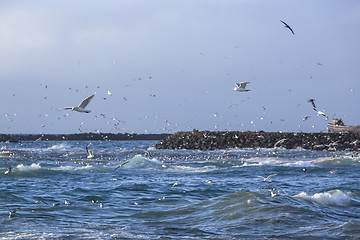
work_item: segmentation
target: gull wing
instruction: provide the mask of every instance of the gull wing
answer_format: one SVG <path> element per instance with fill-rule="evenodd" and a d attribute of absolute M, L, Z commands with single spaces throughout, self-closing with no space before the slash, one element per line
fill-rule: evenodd
<path fill-rule="evenodd" d="M 93 94 L 82 101 L 78 107 L 80 108 L 84 108 L 88 105 L 91 100 L 95 95 L 95 93 Z"/>
<path fill-rule="evenodd" d="M 314 101 L 316 100 L 312 99 L 308 99 L 308 102 L 311 103 L 314 108 L 316 108 L 315 102 Z"/>
<path fill-rule="evenodd" d="M 241 82 L 240 84 L 240 88 L 245 88 L 247 84 L 251 83 L 249 82 Z"/>
<path fill-rule="evenodd" d="M 290 26 L 286 23 L 284 21 L 280 20 L 285 26 L 287 28 L 292 32 L 293 35 L 294 33 L 294 32 Z"/>
<path fill-rule="evenodd" d="M 272 174 L 268 176 L 267 179 L 271 178 L 272 177 L 278 175 L 276 174 Z"/>
<path fill-rule="evenodd" d="M 89 147 L 86 147 L 86 151 L 89 156 L 91 152 L 90 151 L 88 148 Z"/>

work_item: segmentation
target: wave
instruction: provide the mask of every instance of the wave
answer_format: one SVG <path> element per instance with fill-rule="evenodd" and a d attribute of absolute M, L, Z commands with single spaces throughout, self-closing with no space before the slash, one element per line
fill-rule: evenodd
<path fill-rule="evenodd" d="M 207 166 L 198 167 L 186 166 L 180 165 L 178 166 L 174 166 L 173 169 L 179 170 L 185 172 L 198 173 L 202 173 L 214 171 L 218 169 L 216 166 L 211 166 L 207 165 Z"/>
<path fill-rule="evenodd" d="M 56 144 L 50 147 L 42 149 L 45 151 L 63 151 L 68 149 L 70 147 L 66 144 L 62 143 L 58 144 Z"/>
<path fill-rule="evenodd" d="M 326 192 L 318 193 L 311 195 L 305 192 L 302 192 L 294 196 L 294 197 L 318 203 L 323 205 L 336 206 L 350 206 L 352 201 L 352 198 L 350 197 L 350 193 L 345 193 L 340 190 L 336 189 L 335 190 L 331 190 Z"/>
<path fill-rule="evenodd" d="M 268 166 L 266 165 L 273 166 L 279 166 L 298 167 L 312 167 L 316 165 L 310 160 L 304 160 L 306 159 L 298 160 L 290 158 L 288 158 L 266 157 L 263 157 L 259 158 L 253 158 L 245 159 L 242 164 L 241 167 L 254 166 Z"/>
<path fill-rule="evenodd" d="M 33 164 L 29 165 L 20 164 L 15 167 L 16 170 L 21 171 L 29 171 L 41 169 L 40 163 L 31 163 Z"/>
<path fill-rule="evenodd" d="M 156 168 L 169 167 L 165 165 L 160 161 L 155 158 L 150 159 L 150 158 L 143 157 L 142 155 L 138 154 L 132 158 L 124 162 L 120 165 L 120 167 L 131 168 Z"/>
<path fill-rule="evenodd" d="M 90 165 L 86 165 L 84 166 L 62 166 L 51 168 L 50 169 L 50 170 L 57 171 L 79 171 L 89 169 L 93 167 Z"/>
<path fill-rule="evenodd" d="M 360 163 L 360 157 L 352 154 L 346 154 L 344 155 L 334 155 L 329 157 L 325 157 L 312 160 L 313 163 L 316 164 L 320 164 L 325 165 L 323 164 L 330 165 L 359 165 Z"/>

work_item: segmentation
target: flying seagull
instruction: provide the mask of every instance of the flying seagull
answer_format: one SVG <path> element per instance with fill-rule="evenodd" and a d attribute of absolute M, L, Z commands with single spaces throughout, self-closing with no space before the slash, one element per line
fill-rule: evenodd
<path fill-rule="evenodd" d="M 121 167 L 122 167 L 126 164 L 130 162 L 130 160 L 127 160 L 120 165 L 113 170 L 116 170 Z"/>
<path fill-rule="evenodd" d="M 240 83 L 236 83 L 235 82 L 236 86 L 233 90 L 233 91 L 244 92 L 251 91 L 247 89 L 245 89 L 247 84 L 251 83 L 249 82 L 242 82 L 239 84 Z"/>
<path fill-rule="evenodd" d="M 90 151 L 88 147 L 86 147 L 86 151 L 88 155 L 87 154 L 87 158 L 94 158 L 94 155 L 92 151 Z"/>
<path fill-rule="evenodd" d="M 4 174 L 7 175 L 11 173 L 12 172 L 12 168 L 10 166 L 7 171 L 6 170 Z"/>
<path fill-rule="evenodd" d="M 172 186 L 170 190 L 172 190 L 177 184 L 178 186 L 178 184 L 180 180 L 179 180 L 175 182 Z"/>
<path fill-rule="evenodd" d="M 309 120 L 307 119 L 311 116 L 305 116 L 305 118 L 304 116 L 302 120 L 304 121 Z"/>
<path fill-rule="evenodd" d="M 307 101 L 312 104 L 313 108 L 316 109 L 316 106 L 314 101 L 316 100 L 313 99 L 308 99 Z"/>
<path fill-rule="evenodd" d="M 14 216 L 17 211 L 18 210 L 21 208 L 17 208 L 12 210 L 9 208 L 8 207 L 9 213 L 9 218 L 15 217 Z"/>
<path fill-rule="evenodd" d="M 293 35 L 294 33 L 294 32 L 290 26 L 286 23 L 284 21 L 280 20 L 285 26 L 284 27 L 288 28 L 292 33 Z"/>
<path fill-rule="evenodd" d="M 262 178 L 263 178 L 264 181 L 271 182 L 270 178 L 277 175 L 278 174 L 272 174 L 266 177 L 260 176 L 256 176 Z"/>
<path fill-rule="evenodd" d="M 314 109 L 315 110 L 316 110 L 318 115 L 326 116 L 326 114 L 322 111 Z"/>
<path fill-rule="evenodd" d="M 275 191 L 275 189 L 269 189 L 271 196 L 272 197 L 276 197 L 278 195 Z"/>
<path fill-rule="evenodd" d="M 94 97 L 96 93 L 95 93 L 93 94 L 82 101 L 79 105 L 80 106 L 74 107 L 67 107 L 63 108 L 63 110 L 70 109 L 70 110 L 79 112 L 84 113 L 89 113 L 92 111 L 90 110 L 85 109 L 85 108 L 89 103 L 93 97 Z"/>

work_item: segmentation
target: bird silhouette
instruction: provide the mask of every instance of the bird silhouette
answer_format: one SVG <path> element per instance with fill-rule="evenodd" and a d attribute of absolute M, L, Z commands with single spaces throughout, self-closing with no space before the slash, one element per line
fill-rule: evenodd
<path fill-rule="evenodd" d="M 293 35 L 294 33 L 294 32 L 290 26 L 286 23 L 284 21 L 280 20 L 285 26 L 284 27 L 288 28 L 292 33 Z"/>
<path fill-rule="evenodd" d="M 316 109 L 316 106 L 314 101 L 316 100 L 313 99 L 308 99 L 307 101 L 312 104 L 313 108 Z"/>

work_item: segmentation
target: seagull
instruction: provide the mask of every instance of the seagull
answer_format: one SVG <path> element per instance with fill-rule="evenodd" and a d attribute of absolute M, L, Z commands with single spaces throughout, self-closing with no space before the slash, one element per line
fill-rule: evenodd
<path fill-rule="evenodd" d="M 317 111 L 318 116 L 319 115 L 326 116 L 325 113 L 321 111 Z"/>
<path fill-rule="evenodd" d="M 334 170 L 332 171 L 328 171 L 332 174 L 337 174 L 337 171 L 339 170 Z"/>
<path fill-rule="evenodd" d="M 122 167 L 126 164 L 130 162 L 130 160 L 127 160 L 120 165 L 113 170 L 116 170 L 121 167 Z"/>
<path fill-rule="evenodd" d="M 312 99 L 308 99 L 307 101 L 312 104 L 313 108 L 316 109 L 316 106 L 314 102 L 316 100 Z"/>
<path fill-rule="evenodd" d="M 85 108 L 89 103 L 93 97 L 94 97 L 96 93 L 93 94 L 82 101 L 79 106 L 75 107 L 66 107 L 62 109 L 65 110 L 70 109 L 70 110 L 79 112 L 84 113 L 89 113 L 92 111 L 90 110 L 86 110 Z"/>
<path fill-rule="evenodd" d="M 11 173 L 12 172 L 12 168 L 10 166 L 7 171 L 6 170 L 4 174 L 7 175 Z"/>
<path fill-rule="evenodd" d="M 92 152 L 87 148 L 89 147 L 86 147 L 86 151 L 88 155 L 87 158 L 94 158 L 95 157 L 93 153 L 94 152 Z"/>
<path fill-rule="evenodd" d="M 236 86 L 233 90 L 233 91 L 244 92 L 251 91 L 247 89 L 245 89 L 247 84 L 251 83 L 249 82 L 242 82 L 239 84 L 240 83 L 236 83 L 235 82 Z"/>
<path fill-rule="evenodd" d="M 266 177 L 260 176 L 256 176 L 262 178 L 263 178 L 264 181 L 271 182 L 270 178 L 277 175 L 278 174 L 272 174 Z"/>
<path fill-rule="evenodd" d="M 294 32 L 290 26 L 286 23 L 284 21 L 280 20 L 285 26 L 284 27 L 288 28 L 292 33 L 293 35 L 294 33 Z"/>
<path fill-rule="evenodd" d="M 271 196 L 272 197 L 276 197 L 278 195 L 275 191 L 275 189 L 269 189 Z"/>
<path fill-rule="evenodd" d="M 311 116 L 305 116 L 305 118 L 304 116 L 302 120 L 305 121 Z"/>
<path fill-rule="evenodd" d="M 9 218 L 11 218 L 15 215 L 16 211 L 20 209 L 21 208 L 17 208 L 12 210 L 8 208 L 9 212 Z"/>
<path fill-rule="evenodd" d="M 175 182 L 172 186 L 170 190 L 172 190 L 177 184 L 178 186 L 178 184 L 180 180 L 179 180 Z"/>

